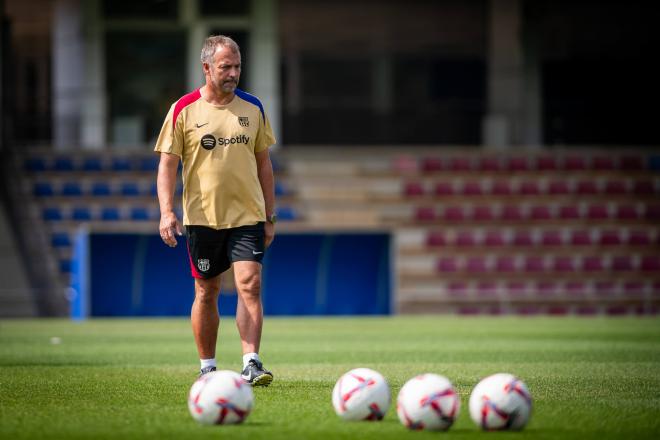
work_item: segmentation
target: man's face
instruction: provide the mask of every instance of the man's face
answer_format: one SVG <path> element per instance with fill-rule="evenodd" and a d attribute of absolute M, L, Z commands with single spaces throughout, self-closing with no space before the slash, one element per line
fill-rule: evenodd
<path fill-rule="evenodd" d="M 211 82 L 216 90 L 220 90 L 224 93 L 233 93 L 239 82 L 241 71 L 241 58 L 239 53 L 234 53 L 229 47 L 221 46 L 216 49 L 211 65 L 204 65 L 206 73 L 210 76 Z"/>

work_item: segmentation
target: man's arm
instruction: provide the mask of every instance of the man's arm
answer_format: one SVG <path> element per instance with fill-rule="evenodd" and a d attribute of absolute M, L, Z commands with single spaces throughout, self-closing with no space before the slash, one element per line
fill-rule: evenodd
<path fill-rule="evenodd" d="M 161 239 L 169 246 L 174 248 L 177 244 L 176 235 L 182 235 L 182 227 L 174 212 L 174 198 L 177 170 L 179 161 L 179 157 L 175 154 L 161 153 L 160 156 L 157 179 L 157 190 L 160 207 L 161 218 L 159 228 Z"/>
<path fill-rule="evenodd" d="M 267 220 L 265 224 L 265 244 L 267 248 L 270 245 L 274 238 L 275 231 L 274 224 L 269 221 L 271 215 L 274 214 L 275 205 L 274 186 L 274 178 L 271 160 L 269 154 L 269 148 L 255 154 L 257 165 L 258 176 L 264 197 Z"/>

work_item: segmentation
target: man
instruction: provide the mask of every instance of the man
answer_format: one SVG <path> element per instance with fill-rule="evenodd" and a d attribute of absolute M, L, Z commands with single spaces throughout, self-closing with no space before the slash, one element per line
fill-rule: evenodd
<path fill-rule="evenodd" d="M 205 85 L 180 99 L 171 106 L 155 148 L 160 154 L 157 184 L 161 215 L 159 228 L 162 240 L 171 247 L 177 246 L 176 235 L 182 235 L 182 227 L 173 210 L 173 201 L 177 169 L 180 159 L 183 165 L 183 215 L 192 275 L 195 280 L 195 296 L 191 313 L 192 328 L 201 363 L 200 376 L 216 369 L 215 351 L 219 321 L 217 301 L 220 288 L 220 274 L 233 266 L 238 298 L 236 321 L 242 343 L 244 380 L 255 386 L 268 386 L 274 376 L 264 368 L 259 356 L 263 317 L 261 298 L 261 263 L 266 249 L 274 238 L 274 178 L 268 148 L 276 142 L 259 99 L 237 88 L 241 71 L 240 47 L 227 36 L 211 36 L 205 41 L 201 54 Z"/>

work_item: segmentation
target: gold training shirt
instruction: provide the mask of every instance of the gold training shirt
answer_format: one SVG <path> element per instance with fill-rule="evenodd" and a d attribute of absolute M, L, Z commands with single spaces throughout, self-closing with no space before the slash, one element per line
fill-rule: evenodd
<path fill-rule="evenodd" d="M 155 146 L 156 152 L 176 154 L 181 158 L 183 166 L 183 221 L 184 225 L 198 225 L 221 229 L 243 226 L 266 220 L 264 197 L 258 177 L 255 153 L 263 151 L 276 142 L 261 102 L 257 98 L 236 88 L 234 99 L 229 104 L 221 106 L 211 104 L 202 98 L 199 89 L 184 96 L 171 106 Z"/>

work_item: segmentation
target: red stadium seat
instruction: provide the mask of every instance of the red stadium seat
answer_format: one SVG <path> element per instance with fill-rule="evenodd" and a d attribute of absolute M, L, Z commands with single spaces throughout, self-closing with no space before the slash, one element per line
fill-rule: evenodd
<path fill-rule="evenodd" d="M 583 258 L 582 263 L 582 270 L 589 272 L 599 272 L 605 269 L 602 259 L 598 256 L 589 256 Z"/>
<path fill-rule="evenodd" d="M 628 244 L 633 245 L 645 246 L 651 244 L 652 240 L 650 232 L 646 230 L 633 230 L 629 232 L 628 240 Z"/>
<path fill-rule="evenodd" d="M 434 194 L 437 196 L 450 196 L 455 194 L 453 183 L 445 181 L 440 181 L 442 182 L 437 182 L 434 188 Z"/>
<path fill-rule="evenodd" d="M 604 192 L 607 194 L 616 195 L 625 194 L 628 192 L 626 182 L 623 180 L 608 180 L 605 184 L 605 188 Z"/>
<path fill-rule="evenodd" d="M 478 242 L 473 231 L 469 230 L 465 230 L 459 232 L 456 237 L 455 244 L 459 246 L 477 246 Z"/>
<path fill-rule="evenodd" d="M 536 169 L 543 171 L 553 171 L 558 169 L 558 162 L 556 156 L 538 156 L 536 163 Z"/>
<path fill-rule="evenodd" d="M 481 171 L 500 171 L 502 168 L 500 161 L 498 157 L 492 157 L 481 157 L 478 162 L 477 169 Z"/>
<path fill-rule="evenodd" d="M 576 193 L 584 195 L 589 195 L 598 194 L 599 192 L 597 184 L 594 180 L 581 180 L 577 182 L 576 189 Z"/>
<path fill-rule="evenodd" d="M 484 281 L 478 283 L 476 287 L 477 295 L 481 297 L 492 297 L 497 296 L 497 283 L 488 281 Z"/>
<path fill-rule="evenodd" d="M 459 270 L 459 265 L 456 259 L 452 257 L 443 257 L 438 260 L 436 268 L 438 272 L 448 273 L 455 272 Z"/>
<path fill-rule="evenodd" d="M 467 217 L 465 211 L 464 207 L 461 205 L 454 205 L 450 206 L 445 206 L 442 217 L 445 221 L 456 222 L 460 222 L 465 221 Z"/>
<path fill-rule="evenodd" d="M 553 296 L 557 293 L 558 287 L 557 283 L 552 281 L 540 281 L 536 283 L 535 287 L 538 296 L 545 297 L 549 297 Z"/>
<path fill-rule="evenodd" d="M 570 240 L 572 245 L 577 246 L 588 246 L 592 245 L 592 235 L 590 231 L 586 230 L 573 230 L 571 234 L 571 238 Z"/>
<path fill-rule="evenodd" d="M 570 281 L 565 283 L 564 287 L 565 293 L 569 296 L 574 298 L 586 296 L 588 287 L 586 283 L 582 281 Z"/>
<path fill-rule="evenodd" d="M 617 286 L 615 282 L 609 281 L 596 281 L 593 286 L 594 292 L 597 296 L 604 297 L 610 297 L 615 296 L 618 292 Z"/>
<path fill-rule="evenodd" d="M 447 245 L 447 241 L 445 235 L 443 231 L 431 231 L 427 237 L 426 242 L 427 246 L 435 247 Z"/>
<path fill-rule="evenodd" d="M 578 171 L 587 169 L 587 161 L 585 156 L 579 155 L 569 155 L 564 158 L 563 165 L 563 169 L 571 171 Z"/>
<path fill-rule="evenodd" d="M 563 243 L 562 231 L 558 230 L 545 230 L 542 234 L 541 243 L 546 246 L 561 246 Z"/>
<path fill-rule="evenodd" d="M 633 185 L 633 193 L 640 195 L 652 195 L 655 191 L 654 184 L 653 180 L 649 179 L 642 179 L 638 180 L 634 180 Z"/>
<path fill-rule="evenodd" d="M 472 217 L 475 221 L 491 221 L 495 219 L 495 214 L 491 205 L 478 205 L 473 208 Z"/>
<path fill-rule="evenodd" d="M 534 241 L 533 234 L 528 230 L 516 230 L 514 233 L 512 243 L 516 246 L 534 246 Z"/>
<path fill-rule="evenodd" d="M 519 157 L 510 157 L 507 163 L 507 169 L 510 171 L 529 171 L 531 168 L 529 158 L 526 156 L 521 156 Z"/>
<path fill-rule="evenodd" d="M 513 191 L 512 190 L 510 181 L 504 180 L 497 180 L 493 182 L 491 190 L 491 194 L 496 195 L 511 195 Z"/>
<path fill-rule="evenodd" d="M 506 221 L 520 221 L 525 220 L 525 215 L 521 206 L 517 205 L 506 205 L 502 207 L 500 218 Z"/>
<path fill-rule="evenodd" d="M 488 267 L 486 259 L 483 257 L 469 257 L 466 262 L 466 270 L 471 273 L 484 273 L 488 271 Z"/>
<path fill-rule="evenodd" d="M 660 273 L 660 256 L 643 256 L 641 260 L 641 270 L 645 272 L 653 272 Z"/>
<path fill-rule="evenodd" d="M 535 205 L 531 207 L 530 218 L 534 220 L 549 220 L 553 218 L 552 207 L 548 205 Z"/>
<path fill-rule="evenodd" d="M 592 159 L 592 164 L 591 168 L 595 170 L 611 170 L 615 169 L 615 164 L 614 159 L 610 156 L 594 156 Z"/>
<path fill-rule="evenodd" d="M 633 296 L 643 296 L 645 292 L 645 284 L 640 281 L 625 281 L 623 284 L 623 291 L 624 295 L 628 297 Z"/>
<path fill-rule="evenodd" d="M 548 188 L 548 193 L 554 195 L 566 194 L 570 194 L 571 192 L 570 186 L 568 181 L 564 180 L 554 180 L 549 183 Z"/>
<path fill-rule="evenodd" d="M 525 296 L 527 292 L 527 288 L 526 283 L 517 281 L 513 281 L 506 284 L 506 293 L 508 297 L 515 298 L 519 298 Z"/>
<path fill-rule="evenodd" d="M 467 283 L 463 282 L 451 282 L 447 287 L 448 294 L 451 296 L 458 297 L 466 296 L 468 292 L 468 288 Z"/>
<path fill-rule="evenodd" d="M 436 220 L 436 213 L 434 207 L 423 206 L 417 208 L 415 212 L 415 220 L 422 222 L 427 222 Z"/>
<path fill-rule="evenodd" d="M 518 190 L 518 193 L 524 195 L 537 195 L 541 193 L 539 182 L 535 180 L 525 180 L 520 183 Z"/>
<path fill-rule="evenodd" d="M 413 173 L 418 171 L 418 162 L 415 157 L 407 156 L 399 156 L 394 159 L 392 163 L 392 167 L 396 173 Z"/>
<path fill-rule="evenodd" d="M 575 220 L 581 218 L 580 209 L 579 205 L 562 205 L 559 209 L 559 218 L 565 220 Z"/>
<path fill-rule="evenodd" d="M 647 220 L 660 221 L 660 204 L 655 203 L 657 204 L 650 204 L 646 206 L 645 213 L 645 217 Z"/>
<path fill-rule="evenodd" d="M 640 213 L 636 205 L 630 204 L 619 204 L 616 208 L 616 218 L 620 220 L 636 220 L 640 218 Z"/>
<path fill-rule="evenodd" d="M 495 268 L 497 272 L 503 272 L 510 273 L 516 271 L 516 267 L 515 258 L 510 256 L 499 256 L 496 260 Z"/>
<path fill-rule="evenodd" d="M 609 209 L 608 205 L 604 204 L 590 204 L 587 209 L 587 218 L 594 220 L 603 220 L 609 218 Z"/>
<path fill-rule="evenodd" d="M 503 232 L 499 230 L 492 230 L 486 232 L 484 240 L 484 244 L 487 246 L 502 246 L 506 245 L 506 241 Z"/>
<path fill-rule="evenodd" d="M 612 230 L 610 229 L 608 230 L 603 230 L 600 235 L 599 244 L 608 246 L 615 245 L 621 245 L 622 243 L 620 231 L 616 229 Z"/>
<path fill-rule="evenodd" d="M 448 168 L 452 171 L 470 171 L 472 168 L 471 160 L 467 157 L 452 157 L 449 161 Z"/>
<path fill-rule="evenodd" d="M 639 155 L 626 155 L 620 157 L 619 162 L 619 168 L 623 170 L 627 170 L 632 171 L 637 170 L 641 170 L 645 169 L 644 158 Z"/>
<path fill-rule="evenodd" d="M 528 256 L 525 260 L 524 267 L 525 271 L 530 272 L 541 272 L 545 271 L 545 262 L 543 257 L 535 256 Z"/>
<path fill-rule="evenodd" d="M 423 184 L 417 181 L 411 181 L 404 184 L 404 195 L 410 197 L 416 197 L 421 196 L 425 194 L 425 190 Z"/>
<path fill-rule="evenodd" d="M 485 193 L 482 189 L 482 185 L 481 181 L 468 181 L 463 183 L 461 193 L 462 195 L 471 196 L 478 195 L 482 195 Z"/>
<path fill-rule="evenodd" d="M 611 269 L 614 271 L 630 271 L 634 270 L 633 258 L 629 255 L 625 255 L 623 256 L 613 256 L 611 263 Z"/>
<path fill-rule="evenodd" d="M 552 266 L 554 271 L 559 272 L 573 272 L 576 270 L 575 263 L 573 257 L 558 256 L 553 259 Z"/>
<path fill-rule="evenodd" d="M 439 158 L 432 157 L 430 158 L 424 158 L 422 161 L 422 171 L 428 173 L 436 172 L 443 170 L 443 161 Z"/>

